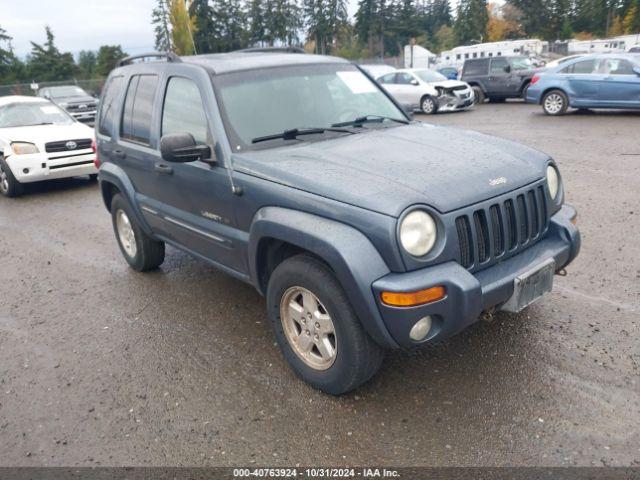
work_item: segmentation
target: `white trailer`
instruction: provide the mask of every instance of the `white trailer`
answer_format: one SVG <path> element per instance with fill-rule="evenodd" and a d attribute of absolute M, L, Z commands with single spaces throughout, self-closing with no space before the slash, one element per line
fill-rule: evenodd
<path fill-rule="evenodd" d="M 437 57 L 436 55 L 427 49 L 418 45 L 406 45 L 404 48 L 404 68 L 430 68 L 435 61 Z"/>
<path fill-rule="evenodd" d="M 440 54 L 436 63 L 439 68 L 444 67 L 452 67 L 461 68 L 467 59 L 500 56 L 506 56 L 523 55 L 531 57 L 545 55 L 548 51 L 548 42 L 535 39 L 523 39 L 519 40 L 485 43 L 466 46 L 459 46 L 449 51 L 445 51 Z"/>
<path fill-rule="evenodd" d="M 589 53 L 615 53 L 626 52 L 632 47 L 640 45 L 640 32 L 639 34 L 627 35 L 604 39 L 578 40 L 571 40 L 568 44 L 568 54 Z"/>

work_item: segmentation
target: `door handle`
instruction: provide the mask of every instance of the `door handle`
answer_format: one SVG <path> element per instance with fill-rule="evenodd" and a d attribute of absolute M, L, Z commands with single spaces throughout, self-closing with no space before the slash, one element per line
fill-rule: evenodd
<path fill-rule="evenodd" d="M 124 159 L 126 156 L 126 152 L 122 150 L 118 149 L 111 151 L 112 156 L 117 159 Z"/>
<path fill-rule="evenodd" d="M 163 163 L 155 163 L 154 168 L 156 172 L 167 174 L 173 174 L 173 169 L 170 165 Z"/>

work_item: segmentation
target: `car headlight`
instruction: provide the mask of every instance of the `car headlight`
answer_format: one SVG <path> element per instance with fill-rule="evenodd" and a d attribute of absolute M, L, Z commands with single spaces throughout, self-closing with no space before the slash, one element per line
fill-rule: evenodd
<path fill-rule="evenodd" d="M 403 248 L 410 254 L 417 257 L 424 256 L 432 249 L 436 242 L 437 232 L 436 224 L 432 216 L 422 210 L 415 210 L 405 216 L 400 226 L 400 241 Z"/>
<path fill-rule="evenodd" d="M 19 155 L 39 153 L 39 151 L 35 144 L 26 142 L 15 142 L 11 144 L 11 148 L 15 155 Z"/>
<path fill-rule="evenodd" d="M 558 172 L 556 168 L 550 165 L 546 169 L 546 175 L 548 188 L 552 199 L 557 200 L 560 185 L 560 181 Z"/>

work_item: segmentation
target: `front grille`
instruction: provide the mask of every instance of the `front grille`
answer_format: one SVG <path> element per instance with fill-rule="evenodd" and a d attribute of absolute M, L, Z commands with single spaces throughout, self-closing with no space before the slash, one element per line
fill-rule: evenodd
<path fill-rule="evenodd" d="M 451 87 L 452 92 L 453 91 L 456 91 L 465 90 L 469 88 L 468 86 L 464 85 L 458 85 L 460 86 Z"/>
<path fill-rule="evenodd" d="M 57 152 L 64 152 L 78 150 L 87 149 L 91 148 L 92 139 L 77 139 L 75 140 L 66 140 L 62 141 L 50 142 L 45 144 L 45 148 L 46 152 L 52 153 Z M 73 147 L 73 143 L 75 143 L 75 148 L 69 148 L 70 146 Z"/>
<path fill-rule="evenodd" d="M 468 269 L 476 269 L 487 265 L 494 261 L 512 254 L 524 248 L 544 234 L 547 228 L 548 222 L 544 186 L 538 186 L 523 192 L 517 192 L 511 197 L 483 208 L 477 209 L 469 214 L 462 215 L 456 218 L 456 227 L 458 238 L 461 265 Z"/>
<path fill-rule="evenodd" d="M 86 103 L 81 104 L 69 104 L 65 107 L 67 111 L 76 112 L 81 112 L 92 111 L 96 109 L 98 106 L 94 103 Z"/>

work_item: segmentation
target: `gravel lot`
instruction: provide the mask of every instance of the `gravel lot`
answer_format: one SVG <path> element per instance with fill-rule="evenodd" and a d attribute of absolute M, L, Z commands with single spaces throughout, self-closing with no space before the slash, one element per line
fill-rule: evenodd
<path fill-rule="evenodd" d="M 568 201 L 578 208 L 584 248 L 566 277 L 557 277 L 554 292 L 520 315 L 498 314 L 492 323 L 481 322 L 446 343 L 420 351 L 390 353 L 377 378 L 356 392 L 338 399 L 323 395 L 297 380 L 282 359 L 266 320 L 263 299 L 251 288 L 172 248 L 161 271 L 142 275 L 129 269 L 119 252 L 96 184 L 78 178 L 30 187 L 26 196 L 16 200 L 0 199 L 0 465 L 216 465 L 373 465 L 408 466 L 433 465 L 640 465 L 640 171 L 639 114 L 611 113 L 573 114 L 559 118 L 544 117 L 539 107 L 511 103 L 482 106 L 470 112 L 433 116 L 425 120 L 511 138 L 547 152 L 557 159 L 564 177 Z"/>

